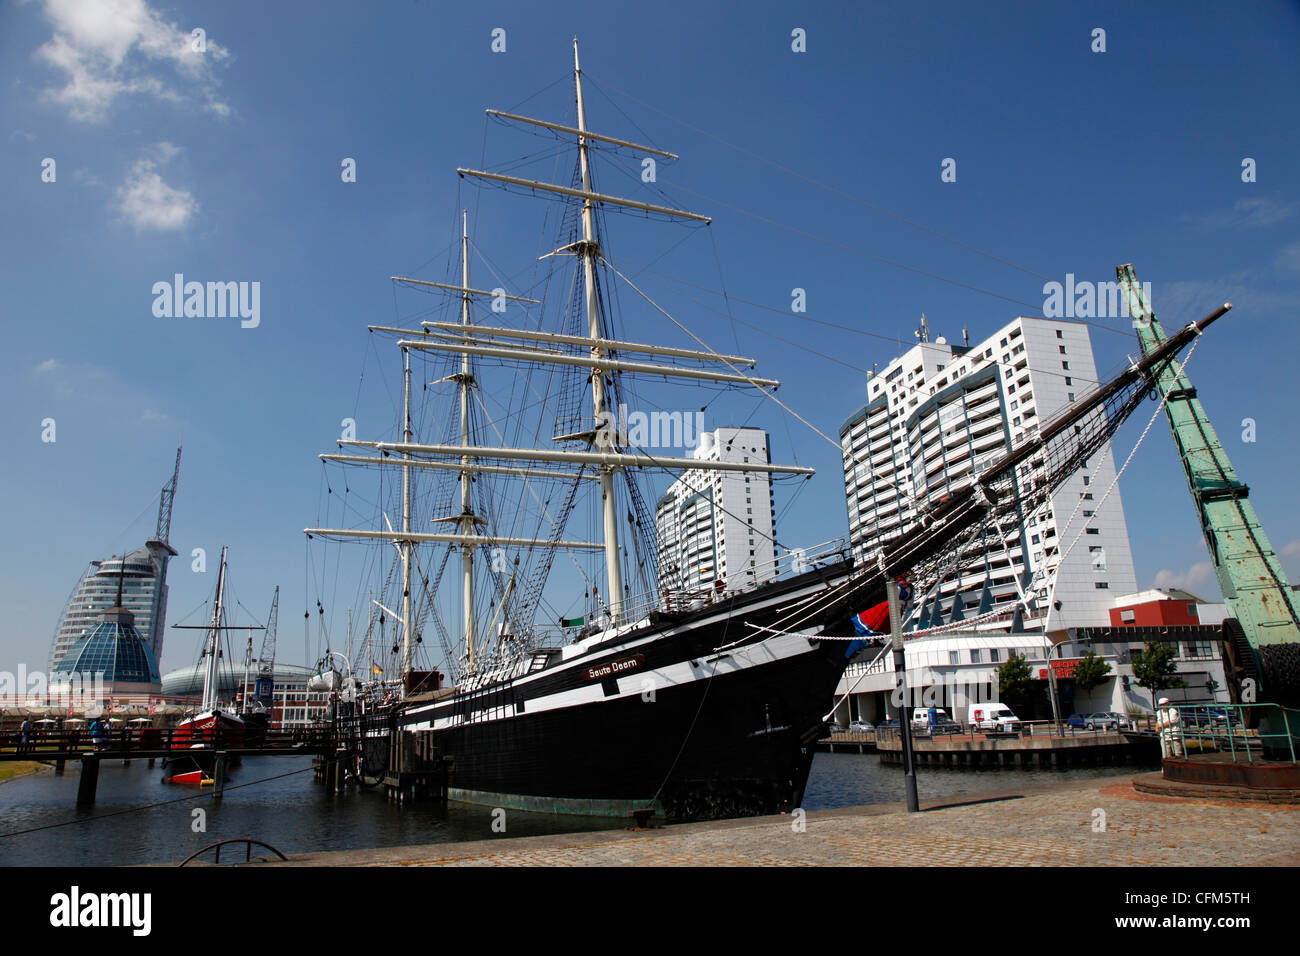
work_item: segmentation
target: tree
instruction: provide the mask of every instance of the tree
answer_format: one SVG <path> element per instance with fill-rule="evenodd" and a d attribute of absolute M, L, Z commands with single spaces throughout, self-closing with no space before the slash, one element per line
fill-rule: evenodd
<path fill-rule="evenodd" d="M 1149 690 L 1152 697 L 1153 710 L 1158 709 L 1156 699 L 1159 691 L 1166 688 L 1186 687 L 1186 682 L 1177 675 L 1177 667 L 1174 659 L 1177 653 L 1176 648 L 1172 643 L 1160 643 L 1147 641 L 1143 651 L 1133 656 L 1131 663 L 1135 682 L 1139 686 Z"/>
<path fill-rule="evenodd" d="M 1075 666 L 1072 678 L 1076 688 L 1086 696 L 1095 688 L 1105 681 L 1111 673 L 1111 667 L 1109 663 L 1096 655 L 1093 651 L 1089 651 L 1086 655 L 1079 660 Z"/>
<path fill-rule="evenodd" d="M 1025 657 L 1013 652 L 998 669 L 998 681 L 1000 700 L 1015 709 L 1021 709 L 1028 703 L 1031 686 L 1031 669 Z"/>

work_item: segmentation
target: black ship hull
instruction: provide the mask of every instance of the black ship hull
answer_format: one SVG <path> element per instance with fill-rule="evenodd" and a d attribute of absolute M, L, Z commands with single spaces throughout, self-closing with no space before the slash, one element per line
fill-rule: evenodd
<path fill-rule="evenodd" d="M 827 639 L 848 632 L 843 593 L 811 618 L 801 610 L 812 597 L 827 595 L 828 578 L 814 573 L 802 582 L 759 590 L 673 620 L 659 615 L 647 626 L 595 644 L 567 649 L 534 673 L 458 693 L 444 701 L 411 709 L 399 717 L 398 728 L 425 736 L 422 751 L 443 768 L 447 797 L 470 803 L 547 812 L 622 816 L 646 808 L 671 821 L 787 812 L 800 806 L 818 739 L 837 684 L 857 646 L 844 639 Z M 803 618 L 796 629 L 789 629 L 794 614 Z"/>

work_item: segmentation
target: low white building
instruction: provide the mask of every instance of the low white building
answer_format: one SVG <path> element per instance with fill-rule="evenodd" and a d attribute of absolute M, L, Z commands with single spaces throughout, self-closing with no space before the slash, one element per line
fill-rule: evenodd
<path fill-rule="evenodd" d="M 908 692 L 904 707 L 940 707 L 961 723 L 967 723 L 970 704 L 998 701 L 998 669 L 1014 653 L 1026 659 L 1031 668 L 1031 709 L 1017 714 L 1023 720 L 1051 720 L 1048 655 L 1057 671 L 1060 717 L 1090 712 L 1148 713 L 1154 710 L 1150 692 L 1136 684 L 1131 664 L 1133 654 L 1142 650 L 1143 644 L 1083 644 L 1067 641 L 1049 645 L 1041 632 L 991 634 L 986 632 L 954 632 L 908 639 L 905 646 Z M 887 643 L 883 648 L 869 648 L 847 668 L 836 690 L 835 720 L 844 725 L 853 720 L 879 721 L 899 715 L 897 683 L 892 650 Z M 1180 643 L 1176 669 L 1188 687 L 1159 692 L 1181 703 L 1227 702 L 1223 665 L 1216 646 L 1199 642 Z M 1091 650 L 1111 667 L 1104 682 L 1086 693 L 1076 689 L 1069 675 L 1075 663 Z"/>

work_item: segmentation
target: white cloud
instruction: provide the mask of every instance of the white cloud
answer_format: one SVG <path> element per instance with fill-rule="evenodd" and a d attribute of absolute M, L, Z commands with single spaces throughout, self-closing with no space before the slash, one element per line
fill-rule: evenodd
<path fill-rule="evenodd" d="M 1300 242 L 1294 242 L 1281 249 L 1275 260 L 1275 265 L 1278 271 L 1284 274 L 1300 276 Z"/>
<path fill-rule="evenodd" d="M 198 203 L 191 192 L 168 185 L 156 170 L 156 163 L 149 159 L 141 159 L 133 165 L 124 184 L 118 189 L 119 211 L 138 231 L 151 230 L 169 231 L 183 229 L 198 211 Z"/>
<path fill-rule="evenodd" d="M 193 51 L 190 31 L 163 20 L 144 0 L 45 0 L 45 14 L 55 30 L 52 37 L 36 50 L 36 57 L 64 76 L 62 85 L 48 88 L 45 95 L 66 108 L 74 119 L 97 122 L 106 119 L 115 100 L 123 94 L 142 94 L 175 104 L 197 98 L 206 108 L 222 116 L 230 114 L 229 106 L 218 100 L 215 66 L 228 56 L 228 50 L 207 39 L 205 52 Z"/>
<path fill-rule="evenodd" d="M 1210 561 L 1194 563 L 1186 572 L 1177 572 L 1166 569 L 1159 570 L 1155 577 L 1154 588 L 1177 588 L 1194 592 L 1200 596 L 1212 600 L 1217 598 L 1217 579 Z M 1212 593 L 1202 593 L 1212 587 Z"/>
<path fill-rule="evenodd" d="M 26 130 L 16 129 L 9 135 L 11 140 L 21 138 L 29 142 L 34 142 L 37 138 L 35 134 Z"/>
<path fill-rule="evenodd" d="M 134 378 L 123 378 L 115 369 L 86 362 L 72 362 L 51 357 L 32 365 L 27 374 L 32 392 L 62 425 L 64 416 L 93 418 L 96 430 L 108 429 L 138 435 L 145 431 L 176 427 L 184 424 L 162 409 L 167 407 L 166 399 L 154 391 L 141 389 Z M 141 312 L 148 315 L 148 294 L 140 296 Z"/>
<path fill-rule="evenodd" d="M 1287 574 L 1288 580 L 1294 580 L 1300 576 L 1300 539 L 1296 539 L 1283 546 L 1279 552 L 1284 570 Z"/>
<path fill-rule="evenodd" d="M 1183 220 L 1206 229 L 1247 229 L 1268 227 L 1291 217 L 1300 209 L 1300 203 L 1265 196 L 1239 199 L 1233 205 L 1232 210 L 1198 215 L 1184 215 Z"/>
<path fill-rule="evenodd" d="M 1231 302 L 1240 314 L 1254 317 L 1283 315 L 1288 317 L 1295 314 L 1300 307 L 1300 295 L 1289 291 L 1271 291 L 1255 285 L 1245 285 L 1223 280 L 1186 280 L 1188 281 L 1154 282 L 1152 296 L 1155 311 L 1167 329 L 1201 318 L 1225 302 Z"/>

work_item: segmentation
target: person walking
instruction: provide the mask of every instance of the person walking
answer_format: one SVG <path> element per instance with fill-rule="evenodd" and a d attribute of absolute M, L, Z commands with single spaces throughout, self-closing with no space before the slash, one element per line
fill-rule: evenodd
<path fill-rule="evenodd" d="M 20 726 L 20 737 L 19 752 L 25 752 L 31 748 L 32 732 L 33 726 L 29 716 L 25 716 Z"/>

